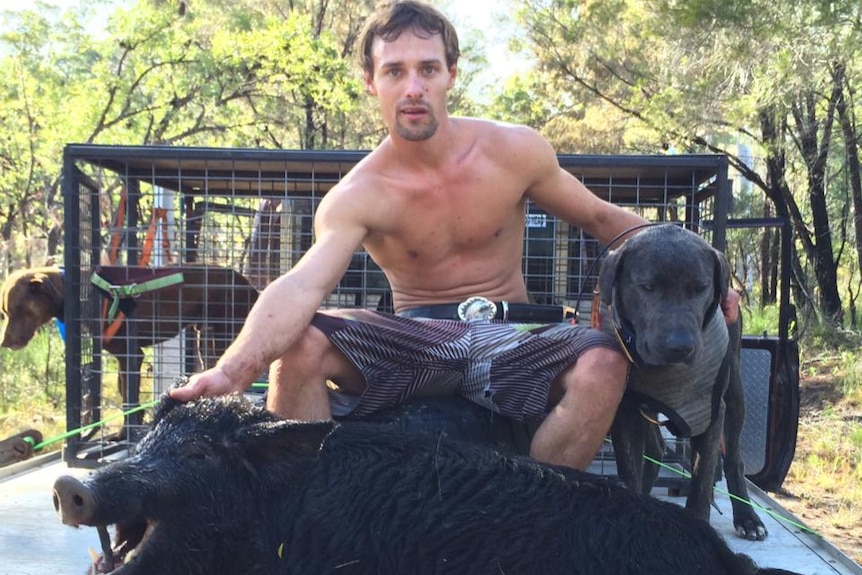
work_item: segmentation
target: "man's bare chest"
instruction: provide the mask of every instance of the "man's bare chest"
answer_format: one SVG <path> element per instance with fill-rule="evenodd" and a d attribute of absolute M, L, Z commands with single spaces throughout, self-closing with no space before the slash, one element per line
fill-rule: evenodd
<path fill-rule="evenodd" d="M 474 190 L 459 187 L 455 189 L 411 190 L 397 198 L 387 208 L 383 224 L 370 235 L 366 246 L 377 258 L 386 261 L 396 261 L 406 257 L 411 260 L 432 262 L 443 258 L 467 255 L 475 251 L 503 249 L 517 245 L 523 232 L 524 202 L 521 196 L 505 190 L 501 193 L 492 189 Z"/>

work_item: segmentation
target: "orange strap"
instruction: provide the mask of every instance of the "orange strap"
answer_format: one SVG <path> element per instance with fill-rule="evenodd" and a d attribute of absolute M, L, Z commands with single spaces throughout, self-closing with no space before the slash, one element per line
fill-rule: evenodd
<path fill-rule="evenodd" d="M 591 320 L 590 324 L 592 328 L 597 329 L 602 329 L 602 325 L 600 311 L 601 297 L 600 293 L 597 288 L 593 293 L 593 298 L 591 308 Z"/>
<path fill-rule="evenodd" d="M 108 260 L 111 265 L 115 264 L 118 254 L 121 238 L 121 230 L 123 229 L 127 199 L 127 191 L 124 187 L 121 192 L 120 202 L 118 208 L 114 221 L 114 227 L 109 245 Z"/>
<path fill-rule="evenodd" d="M 148 265 L 152 253 L 156 230 L 161 222 L 162 228 L 162 247 L 167 261 L 172 263 L 172 257 L 170 251 L 170 241 L 168 235 L 167 208 L 154 208 L 152 218 L 146 234 L 140 260 L 137 265 L 144 266 Z"/>
<path fill-rule="evenodd" d="M 170 242 L 168 234 L 167 208 L 154 208 L 152 217 L 147 231 L 138 265 L 143 266 L 148 265 L 151 255 L 157 227 L 161 222 L 162 228 L 162 246 L 167 261 L 173 263 L 170 248 Z M 110 265 L 114 265 L 118 256 L 122 227 L 124 222 L 127 198 L 127 191 L 123 188 L 119 205 L 115 220 L 115 224 L 111 239 L 108 257 Z M 109 325 L 105 325 L 102 332 L 103 345 L 109 343 L 119 330 L 126 316 L 123 312 L 119 311 L 116 317 Z M 102 317 L 108 317 L 108 301 L 103 301 Z"/>
<path fill-rule="evenodd" d="M 127 191 L 124 187 L 121 192 L 120 202 L 118 208 L 114 221 L 114 228 L 111 237 L 108 254 L 108 260 L 111 265 L 115 264 L 118 256 L 125 216 L 127 197 Z M 102 334 L 102 339 L 103 345 L 107 345 L 120 328 L 125 317 L 124 313 L 120 311 L 112 323 L 103 327 Z M 107 317 L 109 301 L 105 300 L 102 307 L 102 318 Z"/>

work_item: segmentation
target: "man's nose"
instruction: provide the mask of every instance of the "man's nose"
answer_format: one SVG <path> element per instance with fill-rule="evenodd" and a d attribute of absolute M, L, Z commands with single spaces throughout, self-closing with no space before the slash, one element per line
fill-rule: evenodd
<path fill-rule="evenodd" d="M 405 95 L 409 98 L 416 98 L 421 97 L 425 89 L 425 83 L 423 78 L 417 73 L 412 72 L 408 75 Z"/>

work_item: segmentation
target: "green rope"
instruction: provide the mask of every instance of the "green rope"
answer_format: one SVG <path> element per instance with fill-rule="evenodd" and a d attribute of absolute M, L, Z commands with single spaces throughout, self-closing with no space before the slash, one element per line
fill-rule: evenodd
<path fill-rule="evenodd" d="M 38 443 L 31 437 L 24 437 L 23 440 L 33 446 L 33 451 L 38 451 L 56 442 L 78 435 L 82 434 L 92 429 L 103 426 L 110 422 L 150 408 L 156 405 L 161 400 L 158 399 L 142 404 L 121 413 L 105 418 L 101 420 L 66 432 L 60 435 L 50 438 Z M 267 383 L 258 382 L 253 383 L 251 387 L 260 389 L 267 387 Z"/>
<path fill-rule="evenodd" d="M 104 425 L 110 422 L 149 408 L 157 404 L 159 400 L 152 400 L 154 401 L 139 405 L 131 409 L 113 416 L 108 417 L 96 422 L 68 431 L 65 433 L 43 441 L 33 446 L 33 450 L 37 451 L 58 441 L 64 440 L 70 437 L 84 433 L 90 430 Z M 32 438 L 28 438 L 30 441 L 32 444 Z"/>
<path fill-rule="evenodd" d="M 714 485 L 713 491 L 729 497 L 729 498 L 748 505 L 755 509 L 768 515 L 781 522 L 783 522 L 812 535 L 822 538 L 822 536 L 816 531 L 779 513 L 758 504 L 752 501 L 744 499 L 733 494 L 726 490 Z M 644 454 L 643 456 L 644 460 L 666 470 L 668 470 L 681 476 L 686 479 L 690 479 L 692 475 L 684 470 L 678 469 L 663 462 Z M 606 438 L 605 441 L 610 443 L 610 439 Z"/>
<path fill-rule="evenodd" d="M 161 400 L 154 400 L 121 413 L 78 428 L 36 444 L 32 437 L 24 437 L 24 441 L 32 445 L 35 452 L 51 444 L 85 432 L 104 425 L 110 422 L 149 408 L 157 404 Z M 713 486 L 714 491 L 749 506 L 778 520 L 810 534 L 822 538 L 818 532 L 804 525 L 768 508 L 762 506 L 752 501 L 741 498 L 717 486 Z M 690 479 L 692 475 L 684 470 L 678 469 L 644 454 L 644 460 L 659 467 L 677 474 L 686 479 Z M 268 384 L 261 382 L 252 383 L 252 388 L 266 388 Z M 606 437 L 605 442 L 611 442 Z"/>

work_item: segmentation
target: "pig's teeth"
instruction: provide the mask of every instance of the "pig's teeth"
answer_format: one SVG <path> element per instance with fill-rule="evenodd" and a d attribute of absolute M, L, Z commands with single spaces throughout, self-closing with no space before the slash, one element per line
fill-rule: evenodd
<path fill-rule="evenodd" d="M 98 563 L 99 555 L 94 549 L 90 547 L 88 551 L 92 561 L 92 565 L 88 572 L 89 575 L 98 575 Z"/>
<path fill-rule="evenodd" d="M 114 570 L 114 554 L 111 545 L 110 536 L 106 527 L 104 526 L 98 526 L 97 529 L 103 551 L 105 564 L 108 571 L 109 572 Z"/>

